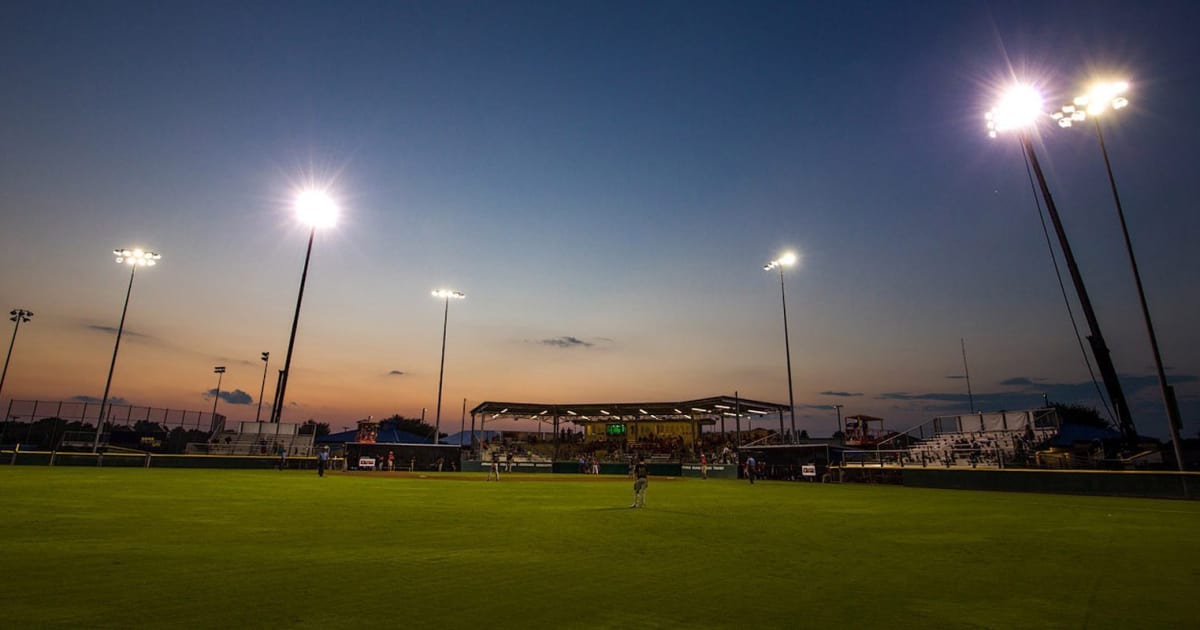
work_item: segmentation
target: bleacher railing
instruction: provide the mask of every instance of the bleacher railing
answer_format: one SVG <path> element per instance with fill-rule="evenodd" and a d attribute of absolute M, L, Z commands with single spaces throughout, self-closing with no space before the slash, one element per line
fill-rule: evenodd
<path fill-rule="evenodd" d="M 1027 424 L 1040 434 L 1039 429 L 1052 429 L 1056 432 L 1061 424 L 1056 409 L 1050 407 L 1020 411 L 1007 411 L 987 413 L 981 412 L 971 414 L 935 417 L 879 442 L 877 448 L 897 448 L 893 445 L 922 441 L 951 433 L 957 434 L 976 432 L 1014 432 L 1023 430 Z"/>

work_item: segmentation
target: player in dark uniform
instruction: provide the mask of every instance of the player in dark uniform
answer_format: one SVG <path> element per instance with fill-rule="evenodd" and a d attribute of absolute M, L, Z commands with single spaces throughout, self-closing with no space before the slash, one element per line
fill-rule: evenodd
<path fill-rule="evenodd" d="M 500 481 L 500 462 L 498 450 L 493 450 L 491 454 L 491 463 L 489 469 L 488 476 L 486 480 L 490 481 L 494 478 L 496 481 Z"/>
<path fill-rule="evenodd" d="M 631 508 L 644 507 L 645 493 L 648 483 L 648 475 L 647 466 L 642 456 L 639 455 L 632 467 L 631 471 L 635 479 L 634 488 L 634 502 L 629 507 Z"/>

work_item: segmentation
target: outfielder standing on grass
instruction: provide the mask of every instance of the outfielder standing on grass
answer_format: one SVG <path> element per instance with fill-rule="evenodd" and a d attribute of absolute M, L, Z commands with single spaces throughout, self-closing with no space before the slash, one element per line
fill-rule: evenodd
<path fill-rule="evenodd" d="M 629 507 L 631 508 L 644 507 L 645 492 L 648 485 L 648 475 L 647 466 L 642 455 L 638 455 L 636 461 L 630 470 L 635 478 L 634 487 L 634 502 Z"/>
<path fill-rule="evenodd" d="M 493 450 L 491 454 L 491 462 L 487 479 L 485 480 L 490 481 L 494 476 L 496 481 L 500 481 L 500 464 L 498 451 Z"/>

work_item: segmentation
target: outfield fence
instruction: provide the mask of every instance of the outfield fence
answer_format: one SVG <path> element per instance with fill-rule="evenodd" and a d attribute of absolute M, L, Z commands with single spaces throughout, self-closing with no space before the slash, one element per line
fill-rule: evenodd
<path fill-rule="evenodd" d="M 279 469 L 281 462 L 280 457 L 211 455 L 166 454 L 127 452 L 102 452 L 98 453 L 18 449 L 0 451 L 0 465 L 100 467 L 117 468 L 188 468 L 211 469 Z M 283 470 L 316 470 L 318 458 L 309 456 L 287 458 L 282 460 Z M 330 458 L 329 470 L 341 470 L 344 466 L 343 458 Z"/>
<path fill-rule="evenodd" d="M 95 442 L 96 427 L 100 424 L 101 408 L 100 402 L 27 400 L 11 400 L 4 421 L 0 425 L 0 445 L 11 447 L 17 444 L 49 450 L 64 446 L 91 447 Z M 100 438 L 100 444 L 109 444 L 114 438 L 140 433 L 176 434 L 184 442 L 209 435 L 224 428 L 226 416 L 210 412 L 118 404 L 107 404 L 104 409 L 104 430 Z"/>

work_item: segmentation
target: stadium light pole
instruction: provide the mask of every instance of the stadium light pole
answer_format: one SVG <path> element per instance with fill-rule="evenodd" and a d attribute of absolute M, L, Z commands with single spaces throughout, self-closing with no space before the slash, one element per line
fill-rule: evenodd
<path fill-rule="evenodd" d="M 217 404 L 219 400 L 222 378 L 226 370 L 225 366 L 215 366 L 213 369 L 214 373 L 218 375 L 218 381 L 214 397 L 212 416 L 213 427 L 215 424 L 217 412 Z"/>
<path fill-rule="evenodd" d="M 839 433 L 843 432 L 842 427 L 841 409 L 844 407 L 840 404 L 836 404 L 832 406 L 834 407 L 837 415 L 837 424 Z"/>
<path fill-rule="evenodd" d="M 162 256 L 155 252 L 148 251 L 140 249 L 114 249 L 113 253 L 116 263 L 129 265 L 131 272 L 117 334 L 112 357 L 104 391 L 101 401 L 100 410 L 92 452 L 98 451 L 104 424 L 107 405 L 118 352 L 136 271 L 140 267 L 153 267 Z"/>
<path fill-rule="evenodd" d="M 261 352 L 261 359 L 264 364 L 264 369 L 261 388 L 260 386 L 260 394 L 256 416 L 256 423 L 260 422 L 261 409 L 263 397 L 265 393 L 265 382 L 267 375 L 269 363 L 269 352 Z"/>
<path fill-rule="evenodd" d="M 8 351 L 4 365 L 3 372 L 0 372 L 0 394 L 2 394 L 4 384 L 16 337 L 21 323 L 25 322 L 29 322 L 33 315 L 33 312 L 23 309 L 15 309 L 10 312 L 10 320 L 15 322 L 14 331 L 10 343 L 10 347 Z"/>
<path fill-rule="evenodd" d="M 461 291 L 446 289 L 439 289 L 432 291 L 432 296 L 443 298 L 445 303 L 442 342 L 438 387 L 437 401 L 435 415 L 435 421 L 434 444 L 438 444 L 440 440 L 439 436 L 440 432 L 440 415 L 442 399 L 444 366 L 448 318 L 448 306 L 451 299 L 461 299 L 465 298 L 465 294 Z"/>
<path fill-rule="evenodd" d="M 1123 237 L 1126 251 L 1134 278 L 1144 322 L 1152 351 L 1155 367 L 1168 420 L 1168 426 L 1179 471 L 1185 470 L 1179 432 L 1182 427 L 1182 421 L 1173 387 L 1168 383 L 1137 263 L 1100 123 L 1101 115 L 1111 110 L 1120 110 L 1129 105 L 1126 95 L 1130 85 L 1125 81 L 1097 82 L 1084 94 L 1073 99 L 1073 102 L 1052 115 L 1061 128 L 1070 128 L 1075 123 L 1091 118 L 1098 140 Z"/>
<path fill-rule="evenodd" d="M 789 409 L 792 443 L 796 443 L 797 439 L 794 412 L 794 400 L 792 370 L 790 356 L 790 340 L 788 332 L 788 323 L 786 301 L 786 295 L 784 279 L 784 267 L 794 265 L 798 257 L 792 252 L 784 253 L 780 258 L 771 261 L 762 268 L 767 271 L 778 268 L 779 272 L 784 329 L 785 345 L 785 352 L 787 367 L 788 390 L 789 396 Z"/>
<path fill-rule="evenodd" d="M 985 114 L 989 137 L 996 138 L 1000 133 L 1016 132 L 1025 155 L 1034 174 L 1053 225 L 1079 301 L 1091 333 L 1088 337 L 1096 362 L 1115 410 L 1120 430 L 1128 444 L 1136 443 L 1137 435 L 1122 388 L 1073 253 L 1030 137 L 1030 129 L 1035 129 L 1037 122 L 1047 116 L 1042 109 L 1043 98 L 1036 89 L 1027 85 L 1017 85 L 1006 92 L 997 106 Z"/>
<path fill-rule="evenodd" d="M 295 205 L 298 220 L 310 226 L 310 231 L 305 258 L 283 371 L 277 397 L 278 403 L 271 422 L 277 423 L 281 422 L 282 410 L 285 405 L 285 396 L 289 378 L 295 340 L 313 244 L 317 228 L 322 227 L 331 227 L 336 224 L 338 209 L 333 200 L 323 191 L 310 189 L 299 193 Z"/>

